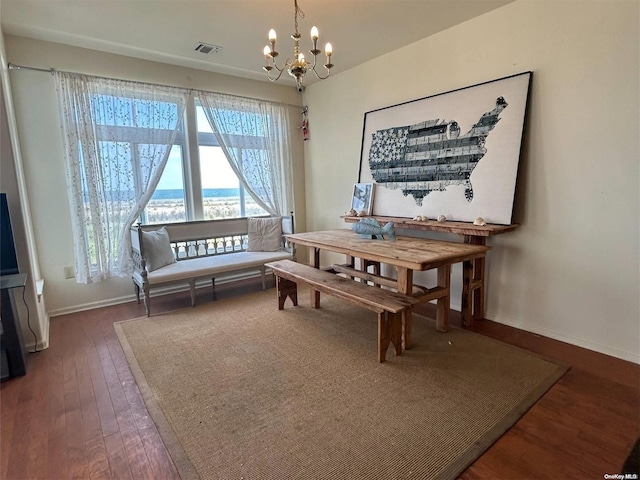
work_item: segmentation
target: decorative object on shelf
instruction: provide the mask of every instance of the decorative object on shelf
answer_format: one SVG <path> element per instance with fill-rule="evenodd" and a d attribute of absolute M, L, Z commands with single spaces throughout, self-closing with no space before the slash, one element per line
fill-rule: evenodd
<path fill-rule="evenodd" d="M 373 218 L 364 218 L 352 225 L 352 230 L 359 234 L 360 238 L 373 239 L 384 239 L 385 236 L 392 240 L 396 240 L 395 230 L 393 222 L 389 222 L 382 226 Z"/>
<path fill-rule="evenodd" d="M 447 219 L 448 218 L 444 215 L 440 215 L 437 217 L 437 221 L 441 223 L 446 221 Z"/>
<path fill-rule="evenodd" d="M 345 215 L 348 216 L 357 216 L 357 212 L 358 213 L 355 209 L 351 208 L 349 211 L 345 212 Z"/>
<path fill-rule="evenodd" d="M 358 183 L 354 185 L 351 206 L 351 208 L 358 212 L 358 216 L 366 216 L 371 215 L 374 189 L 373 183 Z M 364 215 L 360 215 L 364 211 Z"/>
<path fill-rule="evenodd" d="M 307 141 L 309 138 L 308 114 L 308 106 L 304 106 L 302 110 L 302 118 L 303 118 L 301 126 L 302 134 L 303 141 Z"/>
<path fill-rule="evenodd" d="M 423 222 L 427 221 L 430 219 L 426 216 L 418 215 L 414 217 L 413 216 L 413 220 Z"/>
<path fill-rule="evenodd" d="M 481 214 L 490 224 L 511 224 L 516 179 L 532 72 L 524 72 L 508 77 L 491 81 L 372 111 L 365 113 L 362 143 L 359 182 L 374 182 L 376 186 L 376 203 L 371 214 L 379 216 L 402 216 L 426 215 L 435 219 L 440 212 L 446 211 L 449 220 L 471 222 Z"/>
<path fill-rule="evenodd" d="M 368 216 L 367 212 L 365 210 L 362 210 L 356 214 L 358 215 L 356 216 L 360 217 L 364 217 Z"/>
<path fill-rule="evenodd" d="M 331 69 L 334 65 L 331 63 L 332 47 L 330 43 L 325 44 L 325 50 L 326 62 L 324 66 L 326 73 L 323 77 L 316 69 L 317 56 L 322 51 L 317 48 L 317 44 L 319 36 L 318 30 L 314 25 L 310 32 L 312 43 L 312 49 L 309 51 L 313 57 L 313 61 L 309 62 L 305 59 L 304 54 L 300 52 L 300 42 L 301 36 L 298 31 L 298 18 L 304 18 L 304 13 L 298 6 L 297 0 L 294 0 L 294 21 L 295 29 L 291 37 L 294 41 L 294 54 L 293 59 L 288 58 L 283 65 L 279 67 L 276 60 L 279 53 L 275 49 L 277 37 L 275 30 L 271 29 L 268 34 L 269 40 L 269 45 L 264 46 L 263 53 L 266 60 L 266 64 L 263 68 L 267 74 L 268 79 L 272 81 L 277 81 L 285 70 L 290 75 L 295 78 L 297 91 L 302 92 L 304 89 L 302 82 L 305 75 L 310 69 L 320 79 L 326 79 L 330 74 Z M 274 68 L 278 72 L 276 77 L 272 77 L 271 73 Z"/>
<path fill-rule="evenodd" d="M 477 226 L 482 226 L 486 225 L 486 223 L 483 217 L 478 217 L 474 220 L 473 224 Z"/>

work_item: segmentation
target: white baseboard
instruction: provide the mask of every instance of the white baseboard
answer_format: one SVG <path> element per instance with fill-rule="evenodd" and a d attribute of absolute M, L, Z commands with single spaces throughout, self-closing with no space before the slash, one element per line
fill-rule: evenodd
<path fill-rule="evenodd" d="M 136 301 L 136 296 L 134 292 L 129 295 L 92 302 L 85 303 L 54 310 L 48 312 L 49 317 L 54 317 L 84 311 Z M 149 295 L 153 298 L 156 297 L 184 291 L 189 291 L 189 286 L 186 284 L 176 284 L 152 289 Z M 241 280 L 260 277 L 260 272 L 247 271 L 245 272 L 227 275 L 220 278 L 216 278 L 216 285 L 228 283 Z M 211 286 L 211 280 L 202 280 L 195 283 L 197 288 Z M 270 272 L 265 275 L 270 275 Z"/>

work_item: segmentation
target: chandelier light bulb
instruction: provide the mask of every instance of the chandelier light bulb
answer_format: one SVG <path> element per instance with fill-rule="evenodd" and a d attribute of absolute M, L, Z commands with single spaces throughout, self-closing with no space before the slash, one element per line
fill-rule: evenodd
<path fill-rule="evenodd" d="M 264 55 L 266 58 L 270 58 L 271 56 L 271 49 L 269 45 L 265 45 L 264 49 L 263 50 Z"/>
<path fill-rule="evenodd" d="M 311 38 L 314 42 L 315 41 L 319 38 L 319 34 L 318 30 L 316 26 L 313 26 L 311 29 Z"/>
<path fill-rule="evenodd" d="M 269 40 L 271 43 L 275 43 L 277 39 L 276 31 L 274 29 L 270 29 L 268 35 Z"/>
<path fill-rule="evenodd" d="M 332 54 L 332 47 L 331 43 L 327 43 L 325 47 L 325 53 L 327 57 L 330 57 Z"/>

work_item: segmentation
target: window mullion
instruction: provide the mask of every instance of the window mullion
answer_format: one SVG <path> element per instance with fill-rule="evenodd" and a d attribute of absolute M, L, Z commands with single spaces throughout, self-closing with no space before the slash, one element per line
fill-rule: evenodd
<path fill-rule="evenodd" d="M 243 183 L 239 181 L 239 186 L 240 208 L 240 213 L 241 217 L 246 217 L 245 189 Z M 238 147 L 238 157 L 242 162 L 243 154 L 242 147 Z"/>
<path fill-rule="evenodd" d="M 142 194 L 142 178 L 141 166 L 139 156 L 138 144 L 134 142 L 130 142 L 131 155 L 133 166 L 133 172 L 134 182 L 135 188 L 136 198 L 139 198 Z M 142 224 L 146 224 L 148 220 L 146 208 L 141 212 L 140 220 Z"/>
<path fill-rule="evenodd" d="M 185 197 L 187 213 L 188 220 L 200 220 L 204 218 L 203 209 L 203 201 L 199 151 L 195 102 L 195 97 L 193 93 L 189 97 L 185 111 L 185 148 L 183 160 L 183 166 L 185 181 Z"/>

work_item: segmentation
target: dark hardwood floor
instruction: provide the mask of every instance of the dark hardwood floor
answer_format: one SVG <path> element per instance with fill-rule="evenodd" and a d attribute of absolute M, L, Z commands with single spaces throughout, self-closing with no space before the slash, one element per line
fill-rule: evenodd
<path fill-rule="evenodd" d="M 0 429 L 0 474 L 2 479 L 65 479 L 69 478 L 156 479 L 178 479 L 178 474 L 146 409 L 112 326 L 113 322 L 144 316 L 144 307 L 134 302 L 51 318 L 50 348 L 41 352 L 28 354 L 28 375 L 3 382 L 0 391 L 1 420 Z M 474 324 L 473 330 L 534 352 L 571 364 L 569 372 L 538 401 L 518 422 L 462 474 L 462 479 L 603 479 L 605 474 L 618 474 L 640 431 L 640 366 L 488 321 Z M 189 294 L 185 292 L 152 299 L 154 313 L 190 306 Z M 218 299 L 261 289 L 259 280 L 223 285 L 216 286 Z M 198 303 L 211 301 L 211 289 L 198 290 Z M 459 323 L 459 317 L 454 311 L 452 323 Z M 432 312 L 431 306 L 423 306 L 424 313 Z"/>

